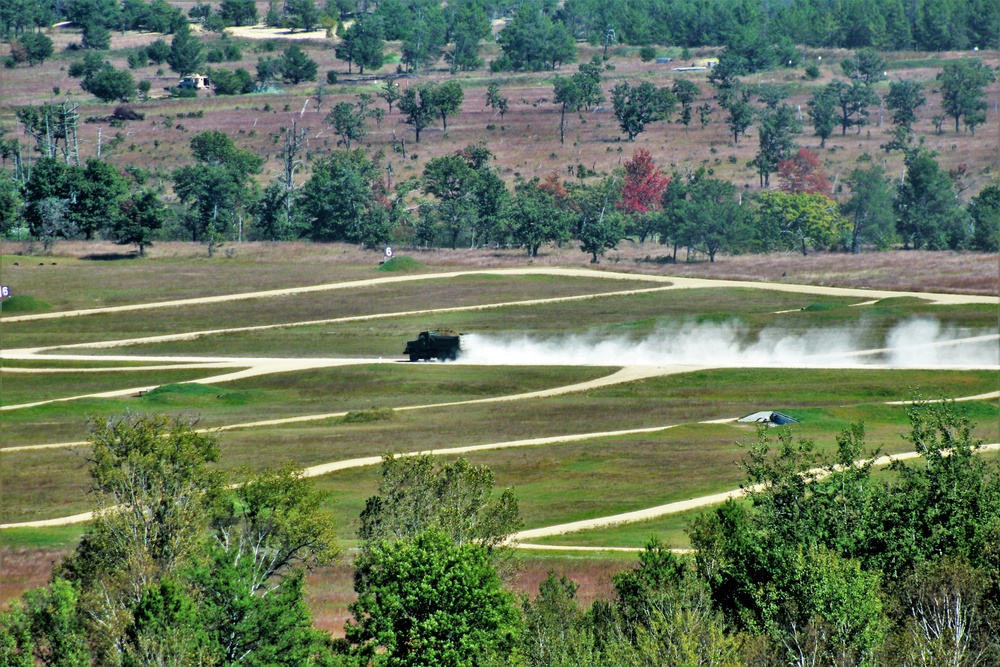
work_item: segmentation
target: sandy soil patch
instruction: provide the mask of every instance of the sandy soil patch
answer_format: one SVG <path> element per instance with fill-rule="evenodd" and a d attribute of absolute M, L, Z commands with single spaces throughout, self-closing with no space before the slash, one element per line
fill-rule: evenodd
<path fill-rule="evenodd" d="M 233 37 L 258 40 L 276 39 L 283 40 L 319 40 L 337 42 L 336 38 L 328 38 L 325 29 L 320 29 L 309 31 L 294 31 L 284 28 L 274 28 L 263 26 L 234 26 L 226 28 L 225 32 Z"/>

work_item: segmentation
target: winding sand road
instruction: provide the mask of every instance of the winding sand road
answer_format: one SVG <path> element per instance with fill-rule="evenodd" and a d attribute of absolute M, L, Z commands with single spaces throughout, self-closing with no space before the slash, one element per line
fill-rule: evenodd
<path fill-rule="evenodd" d="M 405 282 L 487 274 L 514 275 L 552 275 L 574 277 L 597 277 L 614 280 L 642 280 L 663 284 L 655 288 L 397 313 L 385 313 L 314 321 L 231 328 L 112 341 L 0 351 L 0 359 L 43 359 L 51 361 L 139 361 L 161 363 L 157 366 L 83 369 L 47 369 L 5 368 L 4 372 L 105 372 L 151 368 L 236 369 L 190 382 L 212 384 L 261 375 L 356 364 L 398 363 L 394 360 L 372 359 L 292 359 L 245 357 L 196 357 L 119 355 L 98 357 L 82 354 L 50 354 L 56 350 L 119 347 L 266 329 L 313 325 L 423 314 L 479 310 L 628 295 L 667 290 L 736 287 L 864 299 L 855 306 L 869 305 L 886 298 L 917 297 L 938 305 L 967 304 L 1000 304 L 999 297 L 854 289 L 818 286 L 653 276 L 579 269 L 534 268 L 452 272 L 390 277 L 266 291 L 2 318 L 2 322 L 18 322 L 50 319 L 265 298 Z M 525 540 L 643 520 L 717 504 L 743 493 L 739 488 L 734 490 L 626 513 L 523 531 L 512 537 L 513 542 L 526 548 L 562 548 L 551 546 L 522 544 Z M 514 395 L 395 408 L 404 411 L 549 397 L 668 374 L 704 369 L 709 366 L 627 366 L 604 377 L 582 383 Z M 648 428 L 550 437 L 407 453 L 405 457 L 419 454 L 452 455 L 495 449 L 544 445 L 659 431 L 677 426 L 671 425 Z M 227 425 L 210 431 L 234 430 L 337 418 L 347 413 L 337 412 Z M 379 464 L 381 457 L 365 457 L 328 463 L 305 469 L 306 476 L 318 476 L 352 468 Z M 2 407 L 0 410 L 13 410 L 59 401 L 128 395 L 155 387 L 139 387 Z M 91 513 L 53 519 L 0 525 L 4 528 L 61 526 L 90 520 Z M 85 446 L 87 442 L 74 442 L 0 448 L 0 453 Z M 1000 391 L 969 397 L 963 400 L 987 400 L 1000 397 Z M 874 464 L 887 465 L 894 457 L 880 457 Z M 896 459 L 914 458 L 917 454 L 901 454 Z M 875 354 L 885 350 L 871 350 L 856 355 Z M 700 423 L 726 423 L 731 418 Z M 990 444 L 987 449 L 1000 449 L 1000 444 Z M 969 338 L 981 342 L 983 337 Z"/>

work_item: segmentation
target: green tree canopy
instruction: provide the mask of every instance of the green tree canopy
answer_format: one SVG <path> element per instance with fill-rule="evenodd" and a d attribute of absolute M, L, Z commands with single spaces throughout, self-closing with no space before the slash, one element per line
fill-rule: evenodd
<path fill-rule="evenodd" d="M 623 132 L 627 135 L 629 141 L 633 141 L 645 128 L 647 124 L 668 119 L 674 112 L 678 100 L 668 87 L 657 88 L 651 82 L 643 82 L 633 86 L 625 82 L 615 86 L 612 92 L 612 101 L 615 115 Z"/>
<path fill-rule="evenodd" d="M 338 146 L 342 143 L 349 152 L 352 142 L 363 140 L 367 135 L 368 127 L 365 115 L 356 105 L 346 101 L 336 104 L 326 118 L 326 122 L 333 126 L 335 134 L 339 137 Z"/>
<path fill-rule="evenodd" d="M 760 125 L 758 130 L 759 148 L 753 162 L 758 171 L 761 187 L 769 187 L 769 180 L 770 174 L 776 171 L 781 162 L 792 157 L 795 147 L 795 140 L 794 135 L 801 131 L 801 123 L 796 117 L 795 112 L 788 104 L 783 104 L 775 109 L 765 108 L 760 115 Z"/>
<path fill-rule="evenodd" d="M 985 89 L 988 84 L 996 80 L 996 76 L 990 68 L 977 59 L 961 59 L 947 62 L 936 78 L 941 82 L 942 105 L 947 115 L 955 118 L 955 132 L 959 132 L 959 121 L 964 120 L 965 126 L 974 135 L 975 127 L 985 122 L 987 107 Z"/>
<path fill-rule="evenodd" d="M 814 130 L 814 134 L 821 139 L 820 148 L 825 148 L 825 142 L 831 135 L 837 124 L 837 117 L 838 100 L 833 90 L 828 87 L 824 87 L 815 91 L 808 103 L 808 113 Z"/>
<path fill-rule="evenodd" d="M 369 498 L 361 515 L 361 524 L 358 533 L 366 551 L 385 543 L 416 538 L 428 531 L 437 531 L 441 536 L 459 546 L 476 545 L 487 555 L 494 554 L 520 526 L 517 501 L 510 489 L 495 493 L 493 472 L 485 466 L 472 466 L 463 458 L 438 466 L 430 455 L 397 457 L 387 454 L 383 456 L 378 494 Z"/>
<path fill-rule="evenodd" d="M 846 134 L 847 129 L 851 127 L 857 127 L 860 134 L 860 128 L 868 124 L 869 108 L 879 100 L 872 89 L 857 79 L 850 84 L 836 80 L 827 85 L 828 94 L 832 96 L 840 110 L 839 121 L 842 128 L 842 136 Z"/>
<path fill-rule="evenodd" d="M 437 112 L 435 104 L 436 98 L 434 91 L 434 84 L 423 84 L 418 86 L 412 86 L 406 89 L 399 98 L 397 106 L 404 117 L 404 122 L 413 126 L 417 143 L 419 143 L 421 131 L 431 124 Z"/>
<path fill-rule="evenodd" d="M 193 36 L 188 25 L 184 24 L 182 28 L 176 31 L 171 42 L 170 53 L 166 60 L 171 70 L 183 77 L 197 72 L 204 62 L 203 48 L 199 40 Z"/>
<path fill-rule="evenodd" d="M 743 206 L 738 199 L 735 185 L 728 181 L 707 177 L 703 170 L 698 170 L 686 184 L 678 176 L 672 180 L 664 200 L 664 211 L 662 220 L 666 228 L 661 230 L 662 237 L 705 253 L 712 263 L 719 250 L 742 251 L 748 246 L 752 227 L 752 214 L 747 206 Z"/>
<path fill-rule="evenodd" d="M 336 48 L 336 54 L 339 59 L 347 61 L 350 73 L 352 64 L 357 64 L 362 75 L 366 68 L 374 70 L 382 67 L 384 60 L 384 37 L 385 31 L 382 17 L 377 14 L 363 13 L 345 32 L 340 43 Z"/>
<path fill-rule="evenodd" d="M 287 83 L 296 84 L 306 81 L 315 81 L 317 77 L 318 64 L 307 56 L 303 50 L 297 45 L 293 44 L 284 51 L 279 63 L 279 67 L 282 74 L 283 81 Z"/>
<path fill-rule="evenodd" d="M 380 200 L 382 183 L 379 165 L 368 157 L 359 148 L 352 151 L 337 151 L 314 164 L 312 175 L 302 188 L 296 202 L 296 211 L 306 223 L 305 235 L 315 241 L 342 241 L 372 247 L 382 246 L 388 241 L 392 223 L 385 215 L 384 206 Z"/>
<path fill-rule="evenodd" d="M 916 119 L 916 109 L 926 104 L 926 98 L 923 94 L 923 87 L 921 83 L 910 80 L 890 81 L 889 91 L 885 98 L 885 105 L 892 113 L 892 123 L 897 126 L 903 127 L 909 130 Z"/>
<path fill-rule="evenodd" d="M 610 178 L 592 186 L 575 186 L 570 193 L 570 202 L 574 215 L 573 235 L 581 242 L 581 250 L 591 255 L 591 262 L 596 264 L 607 249 L 615 248 L 624 236 L 625 232 L 624 218 L 617 205 L 621 195 L 620 188 L 615 178 Z"/>
<path fill-rule="evenodd" d="M 398 667 L 413 665 L 439 665 L 443 667 L 460 667 L 505 659 L 513 647 L 520 631 L 520 617 L 513 596 L 505 591 L 484 547 L 474 543 L 457 544 L 444 532 L 430 529 L 403 540 L 379 543 L 355 559 L 355 589 L 359 599 L 349 607 L 355 618 L 346 625 L 346 635 L 360 661 L 377 666 Z"/>
<path fill-rule="evenodd" d="M 539 187 L 537 178 L 518 186 L 505 213 L 506 224 L 511 240 L 519 246 L 525 248 L 529 256 L 537 257 L 538 251 L 543 244 L 568 240 L 570 235 L 570 221 L 567 212 L 558 206 L 552 195 Z"/>
<path fill-rule="evenodd" d="M 824 247 L 835 243 L 839 237 L 843 222 L 835 201 L 825 194 L 801 192 L 769 191 L 757 194 L 757 215 L 760 222 L 758 232 L 764 236 L 764 247 L 789 249 L 797 248 L 806 256 L 810 247 Z"/>
<path fill-rule="evenodd" d="M 898 186 L 895 204 L 897 219 L 897 230 L 906 247 L 934 249 L 961 248 L 967 242 L 968 222 L 965 211 L 960 207 L 953 190 L 953 184 L 948 174 L 942 171 L 933 156 L 925 150 L 917 149 L 907 154 L 905 159 L 906 169 L 905 177 Z"/>
<path fill-rule="evenodd" d="M 137 667 L 154 664 L 193 665 L 263 665 L 299 667 L 330 656 L 312 624 L 303 600 L 302 567 L 327 561 L 336 554 L 329 517 L 320 507 L 322 499 L 297 469 L 287 467 L 246 476 L 227 487 L 223 474 L 208 467 L 219 458 L 215 437 L 195 431 L 192 424 L 162 416 L 128 414 L 94 422 L 88 459 L 96 509 L 75 552 L 56 567 L 50 585 L 27 592 L 13 615 L 0 624 L 0 654 L 7 664 L 34 664 L 34 659 L 56 666 L 116 665 Z M 11 628 L 18 647 L 10 651 Z"/>
<path fill-rule="evenodd" d="M 985 252 L 995 252 L 1000 251 L 1000 184 L 993 182 L 985 187 L 970 203 L 969 212 L 973 222 L 973 230 L 971 248 Z"/>
<path fill-rule="evenodd" d="M 136 83 L 131 73 L 126 70 L 117 70 L 108 64 L 94 73 L 84 78 L 81 82 L 81 88 L 106 103 L 116 101 L 127 102 L 136 95 Z"/>
<path fill-rule="evenodd" d="M 497 37 L 497 41 L 503 51 L 503 56 L 492 63 L 490 67 L 496 71 L 509 70 L 527 70 L 536 71 L 554 69 L 562 65 L 576 60 L 576 49 L 574 40 L 564 24 L 552 20 L 537 3 L 526 2 L 519 5 L 513 17 Z"/>
<path fill-rule="evenodd" d="M 851 198 L 842 206 L 851 226 L 850 250 L 854 253 L 860 252 L 863 245 L 872 245 L 879 249 L 887 248 L 895 238 L 895 215 L 892 189 L 884 170 L 877 165 L 866 169 L 854 169 L 847 181 L 851 189 Z"/>
<path fill-rule="evenodd" d="M 457 9 L 449 5 L 451 17 L 449 31 L 453 45 L 452 51 L 447 55 L 452 73 L 461 70 L 465 71 L 477 69 L 483 66 L 483 61 L 479 54 L 480 42 L 491 36 L 491 23 L 484 7 L 477 3 L 472 2 L 459 5 Z"/>
<path fill-rule="evenodd" d="M 431 103 L 442 122 L 444 131 L 447 131 L 447 117 L 460 115 L 461 105 L 464 99 L 464 93 L 460 84 L 456 81 L 447 81 L 436 85 L 432 85 L 427 88 L 425 94 L 429 93 L 431 97 Z"/>
<path fill-rule="evenodd" d="M 418 5 L 412 14 L 412 22 L 404 36 L 401 51 L 401 58 L 412 73 L 419 73 L 420 69 L 429 67 L 438 61 L 447 42 L 447 25 L 440 5 L 432 4 Z"/>
<path fill-rule="evenodd" d="M 112 240 L 119 245 L 136 245 L 140 256 L 145 256 L 145 249 L 153 244 L 154 237 L 157 231 L 162 228 L 166 212 L 165 207 L 155 192 L 148 190 L 142 190 L 132 194 L 121 202 L 119 212 L 115 218 L 110 230 Z"/>
<path fill-rule="evenodd" d="M 220 240 L 238 232 L 244 216 L 255 200 L 257 186 L 248 177 L 261 171 L 264 160 L 250 151 L 237 148 L 229 136 L 219 130 L 209 130 L 194 136 L 189 144 L 197 164 L 182 166 L 173 172 L 174 188 L 180 200 L 189 207 L 182 222 L 191 233 L 192 240 L 208 242 L 210 249 Z"/>

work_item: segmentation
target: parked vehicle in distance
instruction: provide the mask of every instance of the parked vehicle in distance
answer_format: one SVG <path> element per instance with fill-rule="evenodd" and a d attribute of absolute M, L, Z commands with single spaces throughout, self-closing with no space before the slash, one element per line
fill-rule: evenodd
<path fill-rule="evenodd" d="M 459 333 L 448 329 L 421 332 L 416 339 L 407 342 L 404 354 L 409 356 L 410 361 L 437 359 L 443 361 L 456 359 L 461 351 L 461 338 Z"/>

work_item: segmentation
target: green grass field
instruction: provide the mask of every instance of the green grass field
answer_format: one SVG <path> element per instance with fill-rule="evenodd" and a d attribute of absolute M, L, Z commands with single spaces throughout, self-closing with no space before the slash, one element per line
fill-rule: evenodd
<path fill-rule="evenodd" d="M 70 400 L 2 412 L 0 448 L 86 440 L 88 420 L 130 411 L 167 413 L 198 421 L 200 427 L 248 426 L 218 433 L 222 469 L 259 469 L 291 461 L 304 467 L 359 457 L 629 429 L 675 426 L 655 433 L 589 438 L 571 442 L 473 452 L 466 457 L 493 470 L 499 485 L 515 489 L 525 529 L 611 515 L 737 488 L 742 440 L 753 436 L 752 425 L 697 423 L 740 416 L 762 409 L 778 409 L 802 420 L 794 433 L 814 440 L 821 451 L 832 449 L 837 433 L 856 420 L 866 423 L 869 446 L 889 453 L 907 450 L 905 408 L 886 402 L 983 394 L 999 388 L 996 370 L 724 368 L 692 370 L 540 398 L 519 395 L 597 380 L 619 370 L 595 354 L 585 366 L 519 365 L 515 346 L 501 365 L 399 363 L 404 342 L 424 328 L 448 327 L 493 338 L 619 340 L 626 346 L 701 324 L 732 326 L 748 339 L 773 331 L 796 335 L 819 329 L 853 332 L 859 346 L 878 347 L 892 327 L 915 318 L 932 318 L 962 334 L 996 331 L 995 305 L 933 306 L 911 297 L 851 308 L 859 299 L 722 287 L 606 297 L 607 292 L 657 287 L 651 280 L 479 275 L 193 306 L 4 324 L 0 349 L 67 344 L 277 323 L 280 328 L 119 347 L 72 350 L 91 357 L 66 361 L 43 357 L 3 361 L 0 372 L 0 406 L 156 385 L 144 395 Z M 88 307 L 365 278 L 380 274 L 369 267 L 318 262 L 315 276 L 297 265 L 263 262 L 257 277 L 249 261 L 224 266 L 217 284 L 178 287 L 165 296 L 157 283 L 174 285 L 182 274 L 202 275 L 206 265 L 199 257 L 157 260 L 59 260 L 51 272 L 34 274 L 33 289 L 56 309 Z M 57 518 L 90 510 L 84 447 L 3 452 L 1 523 Z M 0 579 L 13 592 L 44 575 L 30 554 L 51 560 L 76 544 L 82 525 L 0 531 L 0 553 L 16 566 Z M 222 382 L 210 379 L 241 368 L 143 368 L 150 355 L 321 359 L 382 357 L 383 362 L 282 371 Z M 698 511 L 538 540 L 541 544 L 640 548 L 653 534 L 675 548 L 687 546 L 685 528 Z M 379 484 L 376 465 L 318 477 L 345 547 L 353 545 L 360 509 Z M 602 552 L 524 553 L 526 582 L 550 565 L 577 569 L 594 592 L 634 556 Z M 310 575 L 311 606 L 334 627 L 350 595 L 349 568 L 337 566 Z M 979 437 L 1000 442 L 1000 410 L 995 399 L 961 404 L 979 424 Z M 591 299 L 477 310 L 477 305 L 583 295 Z M 99 275 L 118 282 L 129 269 L 137 273 L 129 287 L 102 286 Z M 356 316 L 356 321 L 294 326 L 298 322 Z M 291 424 L 251 425 L 266 419 L 311 418 Z M 438 308 L 462 308 L 443 314 L 395 315 Z M 336 417 L 345 411 L 363 415 L 355 420 Z M 58 371 L 20 374 L 18 368 Z M 123 370 L 87 373 L 88 367 Z"/>

